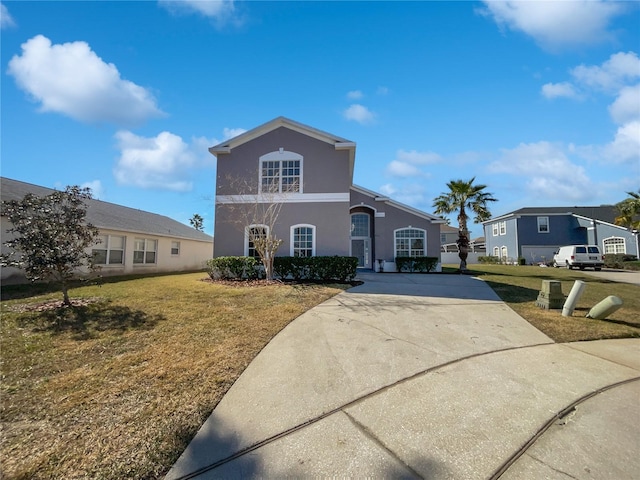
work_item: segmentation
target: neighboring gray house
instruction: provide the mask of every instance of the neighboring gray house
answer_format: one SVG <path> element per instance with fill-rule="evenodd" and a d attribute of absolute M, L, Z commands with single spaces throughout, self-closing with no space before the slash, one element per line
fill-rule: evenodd
<path fill-rule="evenodd" d="M 558 248 L 563 245 L 584 244 L 598 245 L 604 254 L 625 253 L 638 256 L 638 234 L 613 224 L 617 213 L 615 206 L 605 205 L 597 207 L 533 207 L 523 208 L 483 222 L 487 255 L 500 257 L 509 262 L 516 261 L 518 257 L 522 257 L 529 263 L 550 262 Z"/>
<path fill-rule="evenodd" d="M 147 212 L 94 199 L 87 201 L 87 221 L 98 228 L 102 242 L 88 250 L 92 251 L 100 268 L 100 274 L 105 276 L 162 272 L 187 271 L 204 268 L 205 262 L 213 256 L 213 237 L 165 216 Z M 1 201 L 20 200 L 28 193 L 43 196 L 50 194 L 55 190 L 1 177 Z M 26 282 L 25 278 L 20 270 L 13 268 L 2 268 L 1 279 L 4 285 Z M 1 216 L 1 228 L 3 243 L 9 236 L 7 229 L 11 227 L 7 217 Z M 3 254 L 8 249 L 2 244 Z"/>
<path fill-rule="evenodd" d="M 254 251 L 248 239 L 250 228 L 268 228 L 258 223 L 251 225 L 237 225 L 237 209 L 243 205 L 259 203 L 268 204 L 278 203 L 281 207 L 273 234 L 284 241 L 276 255 L 289 256 L 315 256 L 334 255 L 358 257 L 360 267 L 375 268 L 384 260 L 386 270 L 395 269 L 395 256 L 423 256 L 440 257 L 440 225 L 446 223 L 443 219 L 394 201 L 387 197 L 352 184 L 356 146 L 353 142 L 282 117 L 278 118 L 209 149 L 217 159 L 217 176 L 215 210 L 216 256 L 253 255 Z M 271 192 L 274 187 L 278 193 L 276 199 Z"/>

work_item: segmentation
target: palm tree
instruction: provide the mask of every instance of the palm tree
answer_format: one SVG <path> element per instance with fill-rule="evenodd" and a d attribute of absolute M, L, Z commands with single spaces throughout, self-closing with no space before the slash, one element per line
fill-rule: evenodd
<path fill-rule="evenodd" d="M 486 185 L 473 185 L 475 178 L 474 176 L 470 181 L 456 180 L 448 182 L 447 185 L 449 192 L 443 193 L 434 199 L 433 205 L 436 214 L 449 214 L 457 211 L 459 228 L 457 244 L 459 249 L 460 265 L 460 271 L 466 271 L 467 267 L 466 259 L 468 255 L 469 241 L 469 233 L 467 225 L 468 219 L 467 208 L 475 214 L 474 222 L 478 223 L 489 219 L 491 214 L 487 206 L 488 202 L 498 201 L 491 193 L 485 192 Z"/>
<path fill-rule="evenodd" d="M 640 215 L 640 189 L 638 193 L 632 192 L 627 192 L 628 198 L 615 205 L 621 215 L 615 218 L 615 224 L 626 227 L 630 230 L 640 230 L 640 219 L 638 218 Z"/>

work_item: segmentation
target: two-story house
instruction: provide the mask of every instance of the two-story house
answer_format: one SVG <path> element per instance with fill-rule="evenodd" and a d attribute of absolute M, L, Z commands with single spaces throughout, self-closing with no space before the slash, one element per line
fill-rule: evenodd
<path fill-rule="evenodd" d="M 638 234 L 613 223 L 617 214 L 615 206 L 605 205 L 597 207 L 531 207 L 523 208 L 483 222 L 485 234 L 487 254 L 511 261 L 515 261 L 522 256 L 527 263 L 551 262 L 555 251 L 561 246 L 566 245 L 583 244 L 598 245 L 604 254 L 625 253 L 638 256 Z"/>
<path fill-rule="evenodd" d="M 423 256 L 440 257 L 440 227 L 444 220 L 353 184 L 356 143 L 283 117 L 282 116 L 208 149 L 217 159 L 215 214 L 215 256 L 256 255 L 250 240 L 250 229 L 273 230 L 270 234 L 283 241 L 275 255 L 286 256 L 317 256 L 334 255 L 359 257 L 360 267 L 376 268 L 384 261 L 386 270 L 393 269 L 395 256 Z M 245 215 L 254 205 L 277 205 L 277 220 L 273 222 Z"/>

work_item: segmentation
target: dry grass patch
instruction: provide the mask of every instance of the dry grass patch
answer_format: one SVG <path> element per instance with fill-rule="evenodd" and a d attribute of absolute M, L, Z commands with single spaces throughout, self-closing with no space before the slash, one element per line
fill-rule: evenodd
<path fill-rule="evenodd" d="M 99 299 L 73 308 L 29 311 L 18 305 L 44 303 L 58 298 L 59 294 L 46 295 L 2 301 L 2 436 L 0 450 L 4 478 L 157 478 L 166 472 L 228 389 L 253 358 L 273 336 L 301 313 L 343 290 L 345 286 L 310 286 L 276 285 L 248 288 L 211 284 L 202 281 L 203 273 L 126 280 L 71 290 L 72 297 Z"/>
<path fill-rule="evenodd" d="M 613 282 L 591 276 L 580 271 L 529 266 L 470 265 L 471 273 L 486 281 L 500 297 L 504 301 L 516 312 L 540 330 L 557 342 L 566 342 L 612 338 L 640 337 L 640 286 L 630 284 Z M 586 282 L 584 291 L 577 304 L 572 317 L 563 317 L 560 310 L 545 310 L 534 305 L 542 284 L 542 280 L 556 280 L 561 282 L 562 291 L 566 298 L 577 279 Z M 616 295 L 624 301 L 623 307 L 604 320 L 596 320 L 585 318 L 591 308 L 609 295 Z"/>

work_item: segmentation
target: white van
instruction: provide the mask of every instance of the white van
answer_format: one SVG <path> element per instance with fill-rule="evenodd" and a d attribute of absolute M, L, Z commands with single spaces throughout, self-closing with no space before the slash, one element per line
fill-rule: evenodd
<path fill-rule="evenodd" d="M 581 269 L 588 267 L 594 268 L 597 272 L 604 266 L 604 258 L 597 245 L 571 245 L 569 246 L 562 246 L 554 255 L 553 262 L 553 266 L 557 268 L 561 266 L 570 269 L 577 267 Z"/>

